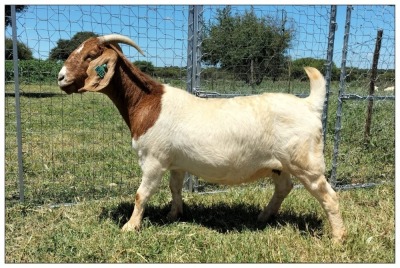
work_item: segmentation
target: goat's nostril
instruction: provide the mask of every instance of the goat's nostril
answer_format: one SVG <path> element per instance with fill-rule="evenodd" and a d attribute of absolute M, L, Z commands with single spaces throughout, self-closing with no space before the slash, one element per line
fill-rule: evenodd
<path fill-rule="evenodd" d="M 60 82 L 64 80 L 65 78 L 66 71 L 66 67 L 64 65 L 59 72 L 58 75 L 58 81 Z"/>

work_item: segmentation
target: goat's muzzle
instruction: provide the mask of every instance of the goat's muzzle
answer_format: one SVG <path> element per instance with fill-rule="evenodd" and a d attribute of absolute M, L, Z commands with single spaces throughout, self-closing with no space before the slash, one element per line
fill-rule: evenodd
<path fill-rule="evenodd" d="M 68 94 L 72 94 L 72 93 L 76 92 L 76 86 L 72 83 L 65 83 L 64 81 L 60 80 L 59 79 L 58 84 L 59 86 L 61 90 L 62 90 Z"/>
<path fill-rule="evenodd" d="M 64 68 L 59 72 L 58 77 L 58 84 L 61 90 L 62 90 L 68 94 L 71 94 L 77 92 L 77 88 L 78 89 L 74 82 L 67 79 L 65 74 L 65 70 Z"/>

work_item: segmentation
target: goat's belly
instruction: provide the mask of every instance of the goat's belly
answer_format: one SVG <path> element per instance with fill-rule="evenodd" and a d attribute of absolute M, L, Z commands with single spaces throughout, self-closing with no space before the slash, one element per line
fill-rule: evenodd
<path fill-rule="evenodd" d="M 271 176 L 274 169 L 280 170 L 281 166 L 280 162 L 276 160 L 270 159 L 269 161 L 257 163 L 253 162 L 244 162 L 239 165 L 233 165 L 225 164 L 215 165 L 215 163 L 208 163 L 193 161 L 187 161 L 175 163 L 169 168 L 172 170 L 176 169 L 180 170 L 184 170 L 203 179 L 208 182 L 220 184 L 231 185 L 239 184 L 254 181 L 263 178 Z"/>
<path fill-rule="evenodd" d="M 196 175 L 208 182 L 227 185 L 233 185 L 251 182 L 262 178 L 269 177 L 272 175 L 272 169 L 268 168 L 261 168 L 259 169 L 250 171 L 250 172 L 243 173 L 237 172 L 230 172 L 225 176 L 220 177 L 214 176 L 207 177 L 207 175 Z"/>

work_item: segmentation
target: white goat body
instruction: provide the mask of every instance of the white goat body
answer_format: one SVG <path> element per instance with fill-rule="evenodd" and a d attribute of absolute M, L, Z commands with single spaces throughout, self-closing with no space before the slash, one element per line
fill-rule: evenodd
<path fill-rule="evenodd" d="M 384 91 L 394 91 L 395 90 L 395 86 L 390 86 L 386 88 L 385 87 Z"/>
<path fill-rule="evenodd" d="M 237 184 L 272 175 L 272 170 L 287 170 L 292 158 L 291 153 L 296 154 L 296 150 L 303 150 L 298 146 L 307 142 L 307 150 L 321 149 L 321 113 L 309 105 L 308 99 L 301 99 L 292 95 L 268 93 L 256 96 L 238 97 L 227 99 L 201 99 L 173 87 L 165 86 L 165 92 L 162 98 L 162 111 L 154 126 L 145 134 L 138 139 L 135 146 L 142 158 L 147 156 L 143 152 L 151 153 L 157 161 L 161 161 L 163 166 L 170 170 L 184 170 L 196 175 L 210 182 L 226 184 Z M 322 174 L 324 166 L 322 155 L 319 154 L 314 161 L 319 167 Z M 322 81 L 319 86 L 325 87 Z M 325 90 L 320 88 L 314 90 Z"/>
<path fill-rule="evenodd" d="M 139 230 L 146 203 L 157 189 L 165 172 L 170 169 L 170 187 L 172 195 L 172 206 L 168 218 L 175 221 L 183 212 L 182 197 L 182 186 L 185 172 L 189 172 L 211 182 L 227 184 L 238 184 L 255 180 L 264 177 L 271 176 L 275 185 L 275 191 L 271 200 L 257 218 L 261 221 L 266 221 L 277 213 L 284 199 L 293 188 L 290 175 L 297 177 L 311 194 L 317 198 L 327 215 L 332 228 L 333 239 L 338 242 L 344 238 L 345 230 L 340 214 L 337 195 L 324 177 L 325 167 L 323 153 L 321 116 L 325 91 L 325 80 L 319 71 L 310 67 L 305 68 L 311 83 L 311 92 L 309 97 L 302 99 L 289 94 L 273 93 L 227 99 L 200 99 L 180 89 L 158 83 L 140 71 L 127 60 L 116 43 L 126 43 L 136 48 L 142 53 L 139 47 L 129 38 L 119 35 L 111 35 L 102 37 L 89 39 L 70 55 L 60 72 L 58 78 L 61 89 L 68 93 L 91 91 L 97 91 L 108 95 L 115 104 L 132 132 L 132 146 L 137 151 L 140 166 L 143 172 L 142 181 L 135 197 L 135 208 L 129 221 L 124 225 L 123 230 Z M 101 66 L 106 66 L 104 75 L 100 75 L 96 70 Z"/>

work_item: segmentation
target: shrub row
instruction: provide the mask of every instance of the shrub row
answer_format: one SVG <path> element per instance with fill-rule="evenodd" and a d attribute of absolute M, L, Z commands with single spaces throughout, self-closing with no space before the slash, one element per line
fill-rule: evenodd
<path fill-rule="evenodd" d="M 33 60 L 20 60 L 18 65 L 19 77 L 19 81 L 22 83 L 32 84 L 35 83 L 53 82 L 57 81 L 57 75 L 62 66 L 62 62 L 53 61 Z M 14 81 L 14 72 L 13 61 L 5 61 L 5 81 Z"/>
<path fill-rule="evenodd" d="M 38 60 L 19 60 L 19 80 L 23 83 L 45 83 L 57 81 L 57 75 L 63 64 L 61 61 L 42 60 Z M 157 77 L 173 79 L 186 79 L 186 68 L 173 66 L 165 67 L 154 67 L 150 68 L 144 68 L 144 71 L 153 76 Z M 201 75 L 203 79 L 211 79 L 232 78 L 232 73 L 215 67 L 203 69 Z M 347 82 L 369 79 L 370 75 L 370 70 L 350 68 L 347 74 Z M 394 70 L 379 70 L 378 75 L 377 82 L 383 82 L 394 81 L 395 77 L 395 73 Z M 5 65 L 5 77 L 6 81 L 14 81 L 14 74 L 13 61 L 6 60 Z M 292 78 L 297 79 L 305 78 L 304 70 L 295 64 L 292 67 L 291 74 Z M 332 77 L 332 80 L 338 81 L 340 77 L 340 70 L 334 66 Z M 320 68 L 322 72 L 325 67 L 318 66 L 314 66 Z M 280 77 L 284 79 L 288 77 Z"/>

